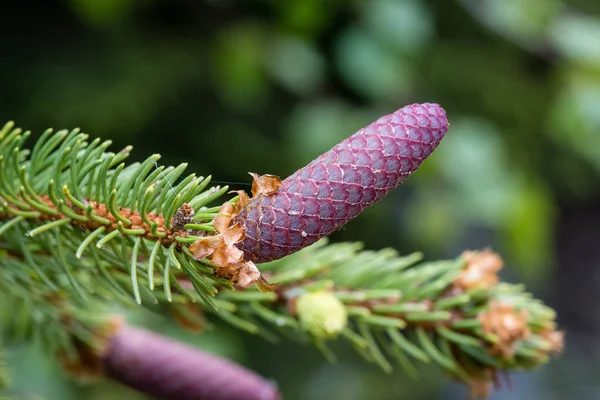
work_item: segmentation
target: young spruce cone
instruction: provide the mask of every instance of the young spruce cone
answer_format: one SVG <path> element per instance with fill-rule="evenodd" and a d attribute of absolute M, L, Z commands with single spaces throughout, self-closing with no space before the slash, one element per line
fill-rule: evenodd
<path fill-rule="evenodd" d="M 245 239 L 236 245 L 245 253 L 245 260 L 261 263 L 281 258 L 312 244 L 341 227 L 365 209 L 381 199 L 390 191 L 411 175 L 434 150 L 447 132 L 448 126 L 445 112 L 438 104 L 426 103 L 406 106 L 389 115 L 384 116 L 362 129 L 284 180 L 276 192 L 268 195 L 261 194 L 253 198 L 235 219 L 234 223 L 241 223 L 245 228 Z"/>
<path fill-rule="evenodd" d="M 103 365 L 106 375 L 123 384 L 158 399 L 173 400 L 280 400 L 280 395 L 274 384 L 264 379 L 255 373 L 227 360 L 161 336 L 143 329 L 125 325 L 113 337 L 103 358 Z"/>

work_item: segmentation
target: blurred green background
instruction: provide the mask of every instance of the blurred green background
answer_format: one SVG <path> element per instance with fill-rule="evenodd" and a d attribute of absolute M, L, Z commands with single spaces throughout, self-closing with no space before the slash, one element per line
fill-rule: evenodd
<path fill-rule="evenodd" d="M 512 375 L 512 389 L 493 394 L 492 399 L 600 399 L 600 102 L 600 2 L 591 0 L 259 0 L 67 0 L 7 2 L 0 11 L 0 121 L 12 120 L 39 134 L 44 128 L 81 128 L 92 135 L 114 140 L 116 148 L 132 143 L 136 160 L 160 151 L 163 165 L 189 161 L 191 171 L 234 183 L 233 189 L 248 189 L 248 171 L 286 176 L 377 117 L 413 102 L 438 102 L 446 109 L 452 126 L 441 146 L 413 177 L 334 236 L 332 240 L 361 240 L 370 248 L 395 247 L 403 253 L 424 250 L 427 259 L 454 257 L 463 250 L 490 247 L 502 254 L 506 262 L 503 279 L 526 283 L 533 293 L 557 309 L 561 325 L 567 332 L 567 350 L 560 359 L 534 373 Z M 437 369 L 425 366 L 420 381 L 412 381 L 399 370 L 391 377 L 357 358 L 347 347 L 339 346 L 341 365 L 327 365 L 316 350 L 284 342 L 276 346 L 241 334 L 225 326 L 195 337 L 166 326 L 160 317 L 140 313 L 137 321 L 237 361 L 278 382 L 287 400 L 465 399 L 466 389 L 447 380 Z M 8 354 L 17 392 L 50 400 L 93 399 L 143 399 L 138 395 L 108 382 L 81 387 L 64 377 L 55 363 L 35 347 L 13 343 Z"/>

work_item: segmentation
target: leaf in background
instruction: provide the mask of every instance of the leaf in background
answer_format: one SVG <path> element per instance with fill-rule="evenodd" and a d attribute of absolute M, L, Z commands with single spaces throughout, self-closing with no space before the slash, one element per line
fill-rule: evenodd
<path fill-rule="evenodd" d="M 335 51 L 335 61 L 340 74 L 348 86 L 365 96 L 373 99 L 382 98 L 397 98 L 410 88 L 412 75 L 412 66 L 399 55 L 387 49 L 378 41 L 362 30 L 356 27 L 350 27 L 340 35 Z"/>
<path fill-rule="evenodd" d="M 279 15 L 279 21 L 277 21 L 282 29 L 286 31 L 290 31 L 313 40 L 332 22 L 330 17 L 338 6 L 346 3 L 340 0 L 287 0 L 285 1 L 273 1 Z"/>
<path fill-rule="evenodd" d="M 202 56 L 193 42 L 145 37 L 147 38 L 124 39 L 116 44 L 90 46 L 71 53 L 62 49 L 55 49 L 55 56 L 44 58 L 26 68 L 27 79 L 22 80 L 20 91 L 28 92 L 26 106 L 23 111 L 31 118 L 48 121 L 54 125 L 75 124 L 93 128 L 114 135 L 130 135 L 131 131 L 143 130 L 148 122 L 157 116 L 160 110 L 177 102 L 183 91 L 203 78 Z M 55 93 L 61 93 L 59 102 L 47 100 L 56 97 Z"/>
<path fill-rule="evenodd" d="M 97 27 L 106 27 L 114 24 L 127 18 L 131 12 L 135 4 L 133 0 L 104 0 L 100 1 L 92 0 L 69 0 L 69 6 L 84 22 Z"/>
<path fill-rule="evenodd" d="M 292 152 L 289 156 L 292 165 L 302 165 L 328 150 L 338 143 L 358 130 L 370 117 L 364 113 L 352 108 L 349 104 L 341 100 L 324 98 L 317 101 L 312 101 L 308 103 L 300 104 L 290 113 L 286 129 L 288 136 L 284 149 L 288 149 Z"/>
<path fill-rule="evenodd" d="M 563 84 L 560 92 L 552 110 L 548 128 L 553 135 L 554 140 L 561 145 L 565 145 L 578 153 L 600 171 L 600 147 L 589 143 L 596 143 L 600 126 L 600 86 L 600 68 L 596 70 L 587 70 L 574 67 L 566 70 L 562 78 Z M 574 176 L 568 179 L 579 179 Z"/>
<path fill-rule="evenodd" d="M 570 14 L 566 14 L 561 16 L 551 28 L 549 34 L 551 39 L 558 50 L 564 57 L 573 61 L 594 65 L 598 68 L 600 65 L 600 18 L 595 18 L 582 15 Z"/>
<path fill-rule="evenodd" d="M 527 1 L 515 0 L 505 0 L 501 1 L 491 0 L 459 0 L 463 7 L 480 22 L 501 36 L 529 50 L 543 49 L 546 40 L 547 27 L 552 24 L 562 7 L 562 2 L 558 0 L 531 0 Z"/>
<path fill-rule="evenodd" d="M 518 262 L 521 271 L 528 279 L 551 274 L 552 258 L 553 229 L 555 220 L 556 212 L 549 190 L 537 182 L 521 185 L 518 199 L 511 208 L 510 218 L 506 221 L 505 236 L 504 242 L 511 257 Z"/>
<path fill-rule="evenodd" d="M 277 38 L 271 44 L 265 62 L 270 73 L 285 87 L 289 90 L 301 96 L 305 96 L 317 90 L 324 81 L 325 67 L 325 62 L 322 56 L 311 43 L 297 38 L 281 36 Z"/>
<path fill-rule="evenodd" d="M 436 152 L 436 158 L 432 157 L 433 162 L 438 166 L 439 171 L 455 188 L 456 211 L 462 214 L 466 218 L 473 220 L 481 220 L 492 226 L 500 225 L 509 212 L 508 207 L 515 195 L 517 184 L 513 175 L 507 169 L 505 158 L 506 154 L 499 134 L 495 127 L 486 121 L 474 119 L 457 119 L 452 122 L 452 129 L 445 139 L 445 143 Z"/>
<path fill-rule="evenodd" d="M 412 0 L 374 0 L 363 4 L 362 10 L 367 29 L 380 43 L 384 43 L 394 49 L 399 50 L 407 54 L 414 55 L 418 54 L 425 49 L 433 34 L 432 20 L 427 6 L 424 2 Z"/>
<path fill-rule="evenodd" d="M 228 25 L 219 33 L 219 37 L 213 45 L 215 50 L 213 62 L 214 85 L 218 95 L 231 106 L 236 107 L 253 109 L 267 99 L 269 88 L 263 65 L 265 55 L 266 33 L 263 26 L 255 22 L 243 22 L 236 24 Z"/>

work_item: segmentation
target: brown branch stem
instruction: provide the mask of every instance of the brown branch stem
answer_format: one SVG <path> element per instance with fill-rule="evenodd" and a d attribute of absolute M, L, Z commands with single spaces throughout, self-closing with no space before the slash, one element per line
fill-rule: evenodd
<path fill-rule="evenodd" d="M 167 228 L 163 215 L 152 213 L 147 213 L 147 219 L 156 225 L 156 232 L 162 237 L 158 237 L 153 234 L 151 228 L 143 219 L 140 212 L 125 208 L 118 208 L 119 216 L 114 215 L 106 204 L 91 201 L 87 201 L 87 206 L 91 206 L 94 216 L 105 220 L 109 223 L 104 224 L 93 220 L 81 221 L 74 219 L 70 223 L 84 230 L 92 231 L 102 226 L 106 228 L 106 233 L 117 230 L 120 219 L 125 218 L 131 223 L 122 224 L 128 229 L 143 230 L 144 232 L 141 236 L 154 241 L 159 241 L 166 247 L 172 244 L 177 236 L 186 236 L 187 231 L 183 229 L 183 225 L 176 220 L 173 221 L 173 228 Z M 54 210 L 53 214 L 50 213 L 38 212 L 39 216 L 33 218 L 29 218 L 41 222 L 49 222 L 71 217 L 62 212 L 52 201 L 48 195 L 42 195 L 36 200 L 43 204 L 49 209 Z M 67 206 L 74 213 L 81 216 L 87 216 L 85 211 L 68 203 Z M 14 216 L 9 213 L 0 211 L 0 220 L 9 219 Z M 6 205 L 9 209 L 18 209 L 18 206 L 7 202 Z M 177 213 L 174 218 L 182 218 Z M 35 211 L 32 208 L 25 211 Z"/>

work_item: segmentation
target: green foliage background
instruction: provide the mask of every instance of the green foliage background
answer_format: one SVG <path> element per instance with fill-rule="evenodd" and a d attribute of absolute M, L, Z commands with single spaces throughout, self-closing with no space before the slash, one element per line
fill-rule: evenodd
<path fill-rule="evenodd" d="M 513 377 L 513 391 L 494 394 L 493 399 L 523 399 L 598 398 L 600 394 L 600 338 L 599 294 L 593 283 L 600 275 L 598 250 L 576 239 L 600 234 L 600 38 L 600 3 L 588 0 L 364 0 L 172 0 L 69 0 L 62 2 L 14 2 L 3 7 L 0 28 L 0 120 L 14 119 L 20 126 L 40 133 L 49 126 L 59 129 L 79 126 L 85 132 L 115 141 L 115 147 L 133 143 L 135 160 L 160 151 L 165 165 L 189 161 L 189 170 L 231 183 L 234 189 L 250 189 L 248 171 L 286 176 L 377 117 L 411 102 L 437 101 L 448 111 L 451 131 L 433 157 L 408 182 L 334 236 L 332 240 L 361 240 L 371 249 L 392 246 L 404 253 L 422 250 L 429 259 L 454 257 L 465 248 L 492 247 L 506 258 L 505 280 L 525 282 L 533 292 L 559 310 L 559 320 L 567 332 L 567 354 L 538 373 Z M 342 365 L 327 365 L 317 352 L 286 343 L 276 346 L 240 334 L 224 326 L 196 337 L 162 325 L 160 316 L 146 314 L 133 316 L 138 322 L 236 360 L 278 381 L 290 400 L 464 398 L 465 392 L 428 368 L 417 383 L 398 373 L 389 377 L 340 348 Z M 108 383 L 80 387 L 65 378 L 54 363 L 33 347 L 13 342 L 10 355 L 16 387 L 24 393 L 38 394 L 49 400 L 141 398 Z"/>

